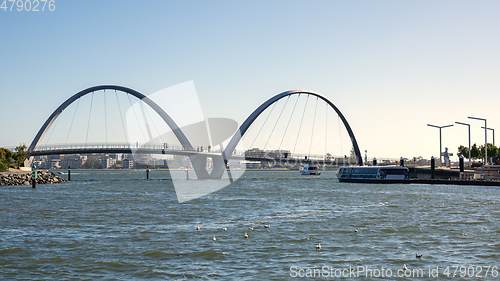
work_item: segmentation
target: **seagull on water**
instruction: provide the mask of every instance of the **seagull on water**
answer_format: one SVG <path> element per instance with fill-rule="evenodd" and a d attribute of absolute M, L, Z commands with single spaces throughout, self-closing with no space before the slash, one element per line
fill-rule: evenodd
<path fill-rule="evenodd" d="M 244 235 L 244 238 L 249 238 L 248 234 L 246 232 Z"/>
<path fill-rule="evenodd" d="M 357 233 L 359 231 L 356 229 L 353 231 Z"/>
<path fill-rule="evenodd" d="M 214 241 L 217 241 L 216 237 L 215 236 L 211 239 Z"/>
<path fill-rule="evenodd" d="M 403 271 L 409 270 L 408 269 L 406 265 L 405 263 L 403 266 Z"/>
<path fill-rule="evenodd" d="M 252 227 L 248 227 L 249 230 L 254 230 L 254 228 Z"/>
<path fill-rule="evenodd" d="M 319 242 L 315 247 L 317 248 L 315 249 L 321 249 L 321 246 Z"/>
<path fill-rule="evenodd" d="M 270 225 L 264 225 L 265 228 L 270 228 Z"/>
<path fill-rule="evenodd" d="M 198 231 L 200 231 L 200 228 L 198 224 L 196 227 L 197 232 Z"/>
<path fill-rule="evenodd" d="M 422 254 L 419 255 L 417 252 L 416 257 L 417 258 L 421 259 L 422 258 Z"/>
<path fill-rule="evenodd" d="M 225 227 L 223 228 L 222 229 L 222 230 L 227 231 L 227 228 Z"/>

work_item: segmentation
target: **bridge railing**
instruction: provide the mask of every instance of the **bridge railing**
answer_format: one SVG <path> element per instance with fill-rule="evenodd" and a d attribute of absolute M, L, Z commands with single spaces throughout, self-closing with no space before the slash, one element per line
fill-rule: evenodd
<path fill-rule="evenodd" d="M 184 150 L 183 146 L 170 146 L 163 144 L 148 144 L 142 145 L 138 144 L 134 146 L 128 143 L 111 143 L 81 143 L 63 144 L 59 144 L 41 145 L 37 147 L 35 151 L 42 151 L 65 150 L 92 149 L 136 149 L 159 150 Z"/>

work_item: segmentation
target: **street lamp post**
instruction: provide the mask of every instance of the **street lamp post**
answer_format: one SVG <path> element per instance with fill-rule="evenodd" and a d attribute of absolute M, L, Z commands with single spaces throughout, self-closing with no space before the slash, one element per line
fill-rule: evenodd
<path fill-rule="evenodd" d="M 468 163 L 469 169 L 471 166 L 471 139 L 470 128 L 470 124 L 458 122 L 454 122 L 457 124 L 468 126 L 468 138 L 469 142 L 468 151 Z"/>
<path fill-rule="evenodd" d="M 483 118 L 471 117 L 467 117 L 470 119 L 480 120 L 485 122 L 484 129 L 485 127 L 485 157 L 484 164 L 486 167 L 487 163 L 487 158 L 488 160 L 487 155 L 487 120 Z"/>
<path fill-rule="evenodd" d="M 442 134 L 441 132 L 443 128 L 445 128 L 453 126 L 453 124 L 444 126 L 439 126 L 428 124 L 426 125 L 428 126 L 438 128 L 439 128 L 439 132 L 440 146 L 440 152 L 439 154 L 440 158 L 440 162 L 443 163 L 442 160 Z"/>
<path fill-rule="evenodd" d="M 490 128 L 486 128 L 487 130 L 491 130 L 493 134 L 493 146 L 495 146 L 495 138 L 494 129 Z M 485 129 L 485 127 L 480 127 L 483 129 Z"/>

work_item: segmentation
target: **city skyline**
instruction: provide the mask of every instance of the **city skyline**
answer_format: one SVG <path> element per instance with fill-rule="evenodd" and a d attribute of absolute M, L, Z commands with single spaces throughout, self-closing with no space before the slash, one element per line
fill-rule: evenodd
<path fill-rule="evenodd" d="M 437 157 L 439 152 L 439 132 L 426 124 L 442 126 L 462 122 L 471 124 L 472 143 L 484 144 L 484 123 L 466 118 L 470 116 L 485 118 L 492 129 L 500 124 L 500 118 L 496 116 L 500 84 L 498 80 L 500 57 L 498 53 L 500 41 L 496 31 L 500 25 L 497 15 L 500 5 L 494 1 L 475 3 L 464 1 L 412 2 L 372 1 L 347 2 L 339 1 L 320 1 L 309 3 L 298 1 L 254 2 L 250 3 L 149 1 L 141 6 L 127 1 L 57 3 L 54 12 L 5 12 L 0 10 L 4 42 L 0 49 L 5 56 L 1 72 L 4 107 L 0 116 L 4 121 L 0 145 L 10 147 L 23 143 L 29 144 L 44 121 L 64 100 L 79 91 L 95 85 L 114 84 L 129 87 L 146 94 L 187 81 L 194 81 L 205 117 L 221 117 L 233 119 L 241 124 L 250 113 L 268 98 L 286 90 L 303 89 L 319 92 L 330 99 L 345 115 L 353 130 L 363 154 L 368 149 L 368 157 Z M 456 155 L 458 145 L 468 145 L 467 127 L 457 125 L 443 130 L 443 145 Z M 492 134 L 488 131 L 488 140 L 492 143 Z"/>

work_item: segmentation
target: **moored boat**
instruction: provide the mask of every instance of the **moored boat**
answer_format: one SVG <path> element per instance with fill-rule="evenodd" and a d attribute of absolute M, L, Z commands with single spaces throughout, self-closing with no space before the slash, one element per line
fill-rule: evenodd
<path fill-rule="evenodd" d="M 301 174 L 304 175 L 320 175 L 320 173 L 318 169 L 318 166 L 314 164 L 305 164 L 300 170 Z"/>
<path fill-rule="evenodd" d="M 337 172 L 337 177 L 340 182 L 370 183 L 408 183 L 410 178 L 409 171 L 407 167 L 392 166 L 362 166 L 360 167 L 354 166 L 352 167 L 340 167 Z"/>

